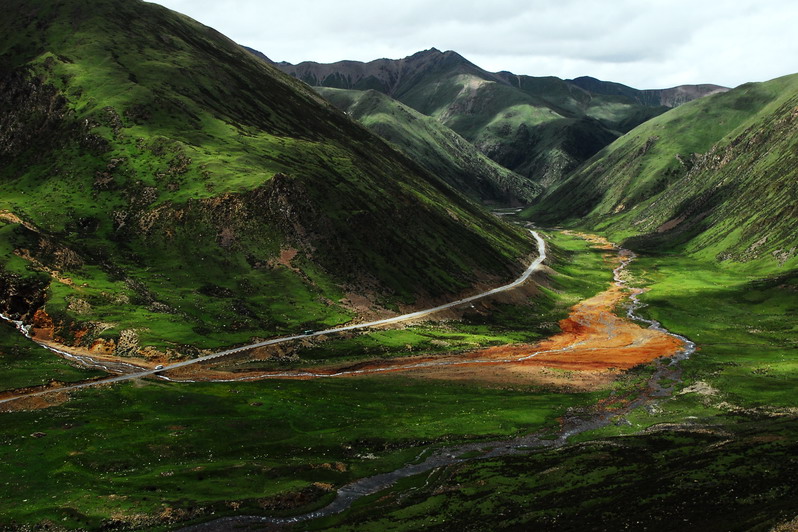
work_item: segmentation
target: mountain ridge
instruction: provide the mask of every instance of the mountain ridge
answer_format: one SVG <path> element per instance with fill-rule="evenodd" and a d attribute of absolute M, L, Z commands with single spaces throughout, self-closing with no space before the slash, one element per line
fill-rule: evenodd
<path fill-rule="evenodd" d="M 401 95 L 395 84 L 388 84 L 382 88 L 373 87 L 369 79 L 373 76 L 376 80 L 385 81 L 374 75 L 374 71 L 395 74 L 399 80 L 404 68 L 415 63 L 413 70 L 418 70 L 432 63 L 446 61 L 462 65 L 485 76 L 512 86 L 510 79 L 515 78 L 519 86 L 521 78 L 535 78 L 535 76 L 514 73 L 507 71 L 491 72 L 479 67 L 454 50 L 442 51 L 433 47 L 399 59 L 381 58 L 368 61 L 345 60 L 329 63 L 322 63 L 310 60 L 294 64 L 284 61 L 276 62 L 270 59 L 265 58 L 285 72 L 313 86 L 321 86 L 359 90 L 374 89 L 396 98 Z M 684 84 L 662 89 L 638 89 L 620 83 L 602 80 L 589 76 L 582 76 L 572 79 L 562 79 L 565 82 L 592 93 L 630 97 L 647 106 L 658 106 L 675 107 L 683 103 L 714 93 L 730 90 L 726 87 L 710 83 L 696 84 Z M 332 76 L 344 83 L 344 86 L 333 85 Z M 251 47 L 246 49 L 257 55 L 264 55 Z M 347 71 L 346 67 L 352 71 L 352 75 L 342 75 L 342 71 Z M 554 76 L 542 76 L 543 79 L 561 79 Z"/>
<path fill-rule="evenodd" d="M 576 167 L 620 135 L 646 120 L 667 110 L 662 101 L 672 104 L 719 89 L 714 86 L 696 87 L 682 90 L 642 91 L 621 85 L 596 80 L 593 84 L 600 90 L 594 93 L 584 87 L 587 81 L 564 80 L 552 76 L 544 77 L 523 76 L 506 72 L 490 73 L 453 51 L 442 52 L 433 48 L 398 60 L 380 59 L 369 62 L 348 61 L 326 64 L 303 62 L 298 64 L 274 63 L 279 69 L 313 86 L 360 90 L 377 90 L 426 115 L 435 118 L 473 144 L 484 154 L 503 166 L 543 186 L 555 184 Z"/>

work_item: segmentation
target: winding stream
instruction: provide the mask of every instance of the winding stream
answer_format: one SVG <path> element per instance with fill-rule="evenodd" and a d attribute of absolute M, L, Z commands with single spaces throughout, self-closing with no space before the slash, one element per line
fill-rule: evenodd
<path fill-rule="evenodd" d="M 357 500 L 390 487 L 401 479 L 431 471 L 437 468 L 453 465 L 473 460 L 523 454 L 535 449 L 550 449 L 564 446 L 572 436 L 609 425 L 638 407 L 655 402 L 654 398 L 667 397 L 681 377 L 678 362 L 687 358 L 695 352 L 696 344 L 685 337 L 668 331 L 659 322 L 642 317 L 637 312 L 646 305 L 639 300 L 641 289 L 631 289 L 626 315 L 631 320 L 646 324 L 648 328 L 656 330 L 680 340 L 683 346 L 682 350 L 667 363 L 658 360 L 656 369 L 648 381 L 649 393 L 643 393 L 620 409 L 598 411 L 591 417 L 586 419 L 575 416 L 566 416 L 557 439 L 542 439 L 540 434 L 531 434 L 503 440 L 473 442 L 434 450 L 422 461 L 405 465 L 393 471 L 357 480 L 338 489 L 334 501 L 318 510 L 291 517 L 281 518 L 261 516 L 241 516 L 227 517 L 181 529 L 186 532 L 221 531 L 241 526 L 270 524 L 275 525 L 288 525 L 334 515 L 347 509 Z M 622 275 L 627 266 L 637 257 L 633 252 L 616 246 L 615 250 L 622 258 L 620 265 L 613 270 L 615 284 L 620 287 L 628 288 Z M 674 383 L 669 387 L 664 387 L 659 384 L 663 379 Z M 478 451 L 478 456 L 465 458 L 461 456 Z"/>
<path fill-rule="evenodd" d="M 641 289 L 631 289 L 626 317 L 679 340 L 683 347 L 667 364 L 660 360 L 648 383 L 649 393 L 644 393 L 621 408 L 613 410 L 601 409 L 587 419 L 571 415 L 565 417 L 560 431 L 556 439 L 543 439 L 540 434 L 531 434 L 503 440 L 473 442 L 450 447 L 422 451 L 419 457 L 427 455 L 423 460 L 403 466 L 393 471 L 363 478 L 339 488 L 333 502 L 318 510 L 287 518 L 256 516 L 243 516 L 227 517 L 182 529 L 188 531 L 228 530 L 235 526 L 264 524 L 287 525 L 337 514 L 347 509 L 358 499 L 388 488 L 401 479 L 471 460 L 522 454 L 534 449 L 554 448 L 564 446 L 572 436 L 609 425 L 636 408 L 652 403 L 658 398 L 668 396 L 682 376 L 677 363 L 695 353 L 696 345 L 685 337 L 668 331 L 659 322 L 642 317 L 637 312 L 646 305 L 639 300 Z M 155 375 L 156 371 L 131 364 L 101 361 L 85 356 L 76 355 L 45 345 L 40 345 L 84 367 L 101 369 L 123 375 L 60 389 L 67 390 L 94 384 L 114 382 L 140 376 Z M 481 297 L 516 287 L 523 282 L 539 267 L 546 255 L 543 240 L 532 230 L 539 244 L 540 256 L 519 279 L 508 285 L 446 305 L 413 314 L 425 315 L 438 310 L 469 302 Z M 298 372 L 272 373 L 231 380 L 249 380 L 260 378 L 312 377 L 323 378 L 386 371 L 395 367 L 380 367 L 361 370 L 340 371 L 332 373 Z M 622 274 L 637 255 L 615 245 L 614 249 L 621 258 L 621 262 L 613 271 L 614 282 L 617 287 L 629 289 Z M 402 371 L 437 365 L 458 364 L 456 361 L 432 361 L 402 366 Z M 1 314 L 0 317 L 14 324 L 21 333 L 30 338 L 29 326 Z M 511 363 L 525 360 L 544 352 L 539 351 L 528 355 L 497 361 Z M 238 348 L 203 357 L 202 360 L 216 358 L 245 349 Z M 278 339 L 284 341 L 335 331 L 319 331 L 309 335 L 302 335 Z M 382 321 L 336 329 L 341 330 L 369 327 Z M 470 359 L 460 364 L 477 364 L 496 360 Z M 198 361 L 194 360 L 167 366 L 163 371 Z M 466 453 L 479 452 L 478 456 L 463 458 Z M 661 386 L 660 381 L 673 382 L 669 387 Z M 384 322 L 400 321 L 395 317 Z"/>

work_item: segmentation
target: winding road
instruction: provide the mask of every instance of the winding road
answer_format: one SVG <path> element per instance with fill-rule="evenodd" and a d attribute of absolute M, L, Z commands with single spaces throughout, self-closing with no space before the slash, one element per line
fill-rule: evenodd
<path fill-rule="evenodd" d="M 67 386 L 37 391 L 0 399 L 0 404 L 6 403 L 24 398 L 34 397 L 52 393 L 70 391 L 100 385 L 110 384 L 155 375 L 159 376 L 164 372 L 220 358 L 256 348 L 284 343 L 296 340 L 334 333 L 364 329 L 417 319 L 440 311 L 452 308 L 516 288 L 524 283 L 534 272 L 538 271 L 547 257 L 545 241 L 536 231 L 529 229 L 530 233 L 536 239 L 538 256 L 521 275 L 511 283 L 474 295 L 431 308 L 389 318 L 317 331 L 311 333 L 280 337 L 221 351 L 192 359 L 163 366 L 162 368 L 133 372 L 95 381 L 89 381 Z M 76 358 L 69 353 L 41 344 L 44 347 L 70 358 Z M 18 322 L 14 322 L 21 331 L 27 334 L 27 330 Z"/>
<path fill-rule="evenodd" d="M 696 344 L 685 337 L 669 331 L 657 321 L 644 318 L 637 312 L 646 305 L 638 299 L 640 291 L 633 289 L 627 307 L 626 318 L 645 324 L 649 330 L 654 330 L 676 339 L 682 344 L 679 352 L 667 359 L 659 359 L 654 362 L 656 368 L 648 380 L 646 390 L 624 405 L 608 405 L 598 406 L 592 415 L 585 417 L 579 412 L 562 417 L 562 426 L 555 439 L 537 432 L 503 440 L 474 442 L 422 451 L 415 460 L 394 470 L 358 479 L 337 489 L 335 498 L 327 505 L 317 510 L 289 517 L 278 517 L 251 515 L 229 516 L 179 529 L 179 532 L 219 532 L 238 528 L 247 529 L 266 526 L 282 527 L 338 514 L 351 507 L 355 501 L 393 486 L 398 480 L 429 472 L 436 469 L 469 461 L 525 454 L 534 450 L 559 448 L 567 445 L 570 438 L 575 435 L 607 426 L 638 408 L 656 403 L 660 399 L 670 395 L 676 382 L 681 382 L 681 370 L 677 363 L 690 357 L 696 351 Z M 614 282 L 618 287 L 629 288 L 621 274 L 636 257 L 633 252 L 614 246 L 615 251 L 623 255 L 620 263 L 613 271 Z"/>

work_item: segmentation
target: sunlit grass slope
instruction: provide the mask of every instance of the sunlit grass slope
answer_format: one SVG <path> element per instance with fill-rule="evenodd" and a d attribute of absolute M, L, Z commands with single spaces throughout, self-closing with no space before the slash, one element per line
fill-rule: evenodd
<path fill-rule="evenodd" d="M 731 91 L 691 102 L 643 124 L 625 135 L 601 152 L 560 186 L 551 191 L 524 214 L 528 218 L 548 222 L 577 221 L 583 225 L 608 232 L 615 238 L 636 237 L 628 244 L 648 249 L 684 251 L 706 259 L 737 262 L 764 261 L 785 269 L 796 266 L 798 219 L 798 159 L 795 155 L 798 141 L 798 76 L 792 75 L 762 83 L 745 84 Z"/>

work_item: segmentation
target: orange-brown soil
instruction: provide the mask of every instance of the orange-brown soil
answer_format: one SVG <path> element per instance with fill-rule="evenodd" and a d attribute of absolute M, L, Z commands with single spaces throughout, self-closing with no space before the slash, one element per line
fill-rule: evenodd
<path fill-rule="evenodd" d="M 418 356 L 364 361 L 345 366 L 329 366 L 304 370 L 268 371 L 227 371 L 213 363 L 192 365 L 167 372 L 170 379 L 203 381 L 222 380 L 257 380 L 273 378 L 307 379 L 344 376 L 383 375 L 398 372 L 412 372 L 414 376 L 450 380 L 465 380 L 502 385 L 540 385 L 570 391 L 590 390 L 606 387 L 623 371 L 659 357 L 673 356 L 683 348 L 681 340 L 662 332 L 645 328 L 613 312 L 631 291 L 620 282 L 615 282 L 609 289 L 572 307 L 569 316 L 560 322 L 561 332 L 538 343 L 500 346 L 459 354 Z M 127 359 L 111 356 L 98 346 L 91 349 L 68 348 L 71 353 L 87 355 L 96 360 L 111 363 L 124 361 L 145 368 L 152 368 L 159 360 Z M 617 268 L 627 257 L 605 239 L 592 235 L 577 234 L 598 248 L 608 250 L 606 257 L 610 267 Z M 275 355 L 274 348 L 254 350 L 244 355 L 249 360 L 266 359 Z M 48 395 L 19 407 L 26 408 L 47 407 L 48 399 L 57 402 L 67 399 Z M 502 298 L 529 297 L 537 288 L 523 287 L 513 293 L 502 294 Z M 38 341 L 58 347 L 43 334 Z M 451 319 L 452 315 L 436 316 Z"/>
<path fill-rule="evenodd" d="M 54 382 L 47 385 L 38 386 L 0 392 L 0 399 L 4 399 L 20 395 L 24 395 L 41 391 L 48 389 L 53 389 L 53 392 L 42 395 L 26 397 L 22 397 L 14 401 L 0 404 L 0 412 L 35 410 L 60 405 L 69 399 L 68 392 L 56 390 L 66 385 L 64 383 Z"/>
<path fill-rule="evenodd" d="M 614 283 L 609 289 L 572 307 L 568 317 L 560 322 L 562 332 L 535 344 L 498 346 L 462 354 L 431 356 L 406 357 L 387 360 L 365 361 L 344 367 L 340 366 L 281 372 L 239 372 L 233 373 L 194 366 L 185 368 L 176 378 L 196 380 L 229 379 L 295 378 L 302 379 L 336 376 L 376 375 L 402 371 L 412 371 L 414 376 L 511 384 L 543 384 L 560 388 L 577 389 L 593 389 L 607 385 L 619 372 L 660 357 L 676 355 L 682 347 L 681 340 L 659 331 L 644 328 L 629 320 L 615 315 L 614 311 L 630 292 L 620 283 Z M 600 249 L 614 250 L 614 246 L 600 236 L 578 234 Z M 607 260 L 616 268 L 625 257 L 618 253 L 608 253 Z"/>

